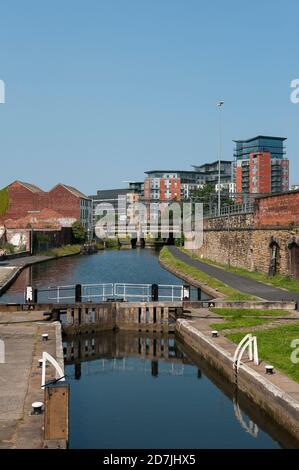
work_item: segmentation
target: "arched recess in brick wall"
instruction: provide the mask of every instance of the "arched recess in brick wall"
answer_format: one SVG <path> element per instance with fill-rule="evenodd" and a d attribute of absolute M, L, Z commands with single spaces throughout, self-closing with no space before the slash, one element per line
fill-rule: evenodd
<path fill-rule="evenodd" d="M 274 276 L 278 271 L 279 273 L 280 259 L 280 243 L 278 239 L 277 238 L 272 236 L 270 240 L 269 246 L 270 252 L 269 272 L 269 276 Z"/>
<path fill-rule="evenodd" d="M 299 237 L 294 236 L 289 239 L 287 243 L 289 254 L 289 265 L 290 273 L 294 278 L 299 279 Z"/>

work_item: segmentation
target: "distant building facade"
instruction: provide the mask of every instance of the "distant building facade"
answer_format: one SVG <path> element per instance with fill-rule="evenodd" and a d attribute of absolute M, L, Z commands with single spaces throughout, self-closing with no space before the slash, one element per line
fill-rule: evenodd
<path fill-rule="evenodd" d="M 137 203 L 142 199 L 143 195 L 143 182 L 129 182 L 129 187 L 127 188 L 112 189 L 98 190 L 97 194 L 89 196 L 92 202 L 92 221 L 93 231 L 95 228 L 96 224 L 99 214 L 97 214 L 97 207 L 101 204 L 106 213 L 112 212 L 115 215 L 122 217 L 125 217 L 121 214 L 119 214 L 119 204 L 125 206 L 128 210 L 128 217 L 131 217 L 133 213 L 131 206 Z"/>
<path fill-rule="evenodd" d="M 193 165 L 194 170 L 197 176 L 197 183 L 203 185 L 207 184 L 211 184 L 215 186 L 219 184 L 219 162 L 218 160 L 211 163 L 206 163 L 202 165 Z M 232 182 L 232 161 L 226 160 L 220 160 L 220 185 L 226 185 Z"/>
<path fill-rule="evenodd" d="M 236 185 L 236 192 L 239 194 L 272 194 L 289 191 L 289 161 L 285 156 L 285 150 L 284 143 L 287 138 L 281 137 L 258 136 L 247 140 L 236 140 L 234 156 L 235 157 L 234 170 L 234 181 Z"/>
<path fill-rule="evenodd" d="M 91 230 L 92 210 L 92 201 L 80 191 L 73 187 L 63 184 L 58 184 L 48 192 L 44 191 L 36 185 L 20 181 L 15 181 L 1 191 L 1 197 L 7 201 L 4 211 L 0 215 L 0 223 L 5 223 L 5 220 L 13 220 L 20 219 L 27 216 L 36 214 L 45 209 L 50 209 L 60 214 L 65 220 L 69 219 L 71 221 L 77 220 L 81 222 L 87 232 Z"/>
<path fill-rule="evenodd" d="M 189 171 L 181 170 L 154 170 L 145 172 L 146 176 L 144 183 L 144 197 L 145 201 L 159 201 L 163 202 L 189 200 L 193 192 L 201 188 L 207 184 L 212 184 L 215 188 L 218 183 L 219 176 L 218 171 L 220 162 L 216 161 L 211 163 L 207 163 L 197 166 L 193 165 L 194 170 Z M 220 177 L 221 185 L 229 185 L 232 181 L 232 161 L 221 160 L 220 165 Z"/>

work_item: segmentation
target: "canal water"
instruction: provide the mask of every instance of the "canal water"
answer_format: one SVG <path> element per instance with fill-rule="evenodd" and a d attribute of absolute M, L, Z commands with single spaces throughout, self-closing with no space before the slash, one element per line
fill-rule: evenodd
<path fill-rule="evenodd" d="M 158 261 L 159 251 L 148 249 L 139 249 L 133 250 L 130 249 L 126 250 L 114 250 L 100 251 L 95 254 L 87 256 L 72 256 L 49 261 L 34 265 L 25 269 L 6 293 L 0 297 L 1 302 L 24 302 L 24 290 L 26 286 L 31 285 L 39 289 L 46 289 L 50 287 L 57 286 L 74 285 L 78 283 L 85 284 L 118 283 L 149 284 L 182 285 L 183 281 L 162 268 Z M 47 302 L 49 294 L 42 293 L 38 300 Z M 202 300 L 208 299 L 206 295 L 202 292 Z M 50 296 L 55 295 L 51 292 Z"/>
<path fill-rule="evenodd" d="M 70 448 L 78 449 L 91 448 L 151 448 L 155 449 L 178 448 L 279 448 L 284 440 L 281 436 L 270 437 L 269 421 L 243 397 L 236 398 L 234 388 L 220 377 L 198 358 L 194 360 L 184 346 L 172 336 L 162 336 L 137 333 L 111 332 L 94 335 L 66 338 L 64 345 L 66 372 L 71 391 L 70 408 Z"/>
<path fill-rule="evenodd" d="M 172 336 L 152 336 L 139 333 L 108 332 L 95 335 L 65 338 L 64 348 L 67 379 L 71 388 L 70 421 L 70 448 L 273 448 L 295 445 L 284 435 L 278 434 L 277 428 L 251 403 L 241 396 L 235 397 L 235 390 L 203 361 Z M 180 280 L 158 265 L 158 252 L 146 249 L 104 251 L 90 256 L 77 256 L 54 260 L 36 265 L 24 270 L 16 281 L 0 299 L 1 302 L 22 302 L 25 285 L 31 285 L 38 288 L 46 288 L 50 286 L 81 283 L 114 283 L 121 282 L 136 283 L 183 284 Z"/>

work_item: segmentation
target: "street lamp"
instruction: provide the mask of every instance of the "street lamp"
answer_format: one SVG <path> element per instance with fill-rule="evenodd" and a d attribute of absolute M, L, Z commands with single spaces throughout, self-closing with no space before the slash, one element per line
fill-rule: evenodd
<path fill-rule="evenodd" d="M 225 101 L 221 100 L 217 103 L 217 107 L 219 107 L 219 149 L 218 170 L 218 216 L 222 215 L 221 214 L 221 193 L 220 189 L 221 179 L 221 169 L 222 149 L 222 105 L 223 107 Z"/>

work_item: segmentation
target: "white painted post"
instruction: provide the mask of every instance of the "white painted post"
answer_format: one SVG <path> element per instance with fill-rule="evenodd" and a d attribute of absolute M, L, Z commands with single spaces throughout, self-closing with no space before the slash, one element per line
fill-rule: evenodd
<path fill-rule="evenodd" d="M 253 338 L 253 343 L 254 349 L 253 347 L 254 352 L 254 356 L 253 360 L 255 365 L 259 365 L 258 347 L 257 344 L 257 338 L 255 335 Z"/>
<path fill-rule="evenodd" d="M 250 338 L 248 347 L 249 349 L 248 353 L 249 357 L 249 360 L 252 361 L 253 359 L 253 343 L 252 338 Z"/>

